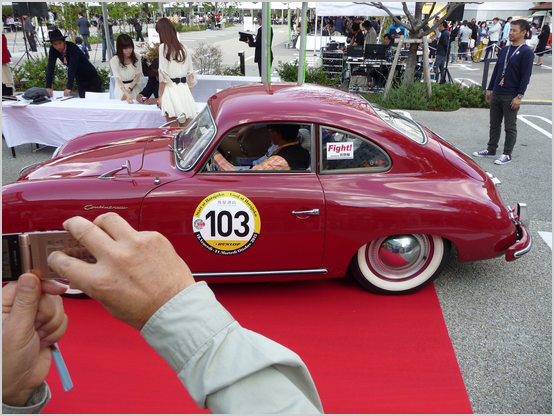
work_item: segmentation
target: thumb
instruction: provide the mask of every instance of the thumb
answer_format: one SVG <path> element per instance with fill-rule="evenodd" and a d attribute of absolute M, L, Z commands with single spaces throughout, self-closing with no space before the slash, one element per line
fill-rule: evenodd
<path fill-rule="evenodd" d="M 18 323 L 18 327 L 23 328 L 34 327 L 34 324 L 42 292 L 41 289 L 40 281 L 36 275 L 26 273 L 19 278 L 13 306 L 10 313 L 10 318 Z"/>

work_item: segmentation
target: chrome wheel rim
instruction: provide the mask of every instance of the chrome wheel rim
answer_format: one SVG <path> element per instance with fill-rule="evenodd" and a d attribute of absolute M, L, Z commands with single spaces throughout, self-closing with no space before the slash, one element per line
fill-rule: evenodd
<path fill-rule="evenodd" d="M 413 279 L 426 269 L 433 255 L 433 240 L 426 235 L 420 234 L 414 235 L 398 235 L 383 237 L 373 241 L 367 245 L 366 254 L 366 263 L 375 275 L 384 280 L 395 282 L 399 282 Z"/>

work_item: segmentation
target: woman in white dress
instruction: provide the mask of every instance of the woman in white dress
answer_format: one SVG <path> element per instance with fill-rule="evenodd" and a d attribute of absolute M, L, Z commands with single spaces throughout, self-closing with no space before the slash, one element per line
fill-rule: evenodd
<path fill-rule="evenodd" d="M 183 127 L 187 125 L 190 119 L 196 116 L 197 111 L 195 102 L 192 96 L 193 87 L 197 82 L 192 65 L 192 60 L 188 50 L 178 39 L 176 30 L 172 22 L 166 18 L 162 18 L 157 22 L 155 27 L 160 36 L 159 57 L 159 106 L 162 112 L 168 122 L 175 120 L 170 127 Z M 176 119 L 182 115 L 187 119 L 182 124 Z"/>
<path fill-rule="evenodd" d="M 116 55 L 110 61 L 110 65 L 116 82 L 116 86 L 114 90 L 114 98 L 122 100 L 132 104 L 140 91 L 140 86 L 143 82 L 142 66 L 140 61 L 134 53 L 134 43 L 131 37 L 126 34 L 120 34 L 117 39 L 116 48 Z"/>

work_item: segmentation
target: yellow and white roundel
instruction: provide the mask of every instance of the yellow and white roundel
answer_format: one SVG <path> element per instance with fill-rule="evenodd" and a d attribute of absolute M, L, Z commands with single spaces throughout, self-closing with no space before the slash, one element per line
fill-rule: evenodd
<path fill-rule="evenodd" d="M 246 197 L 238 193 L 229 191 L 220 191 L 208 196 L 199 204 L 194 213 L 193 222 L 193 231 L 199 242 L 207 249 L 215 254 L 228 255 L 239 254 L 252 246 L 259 236 L 261 225 L 260 215 L 254 204 Z"/>

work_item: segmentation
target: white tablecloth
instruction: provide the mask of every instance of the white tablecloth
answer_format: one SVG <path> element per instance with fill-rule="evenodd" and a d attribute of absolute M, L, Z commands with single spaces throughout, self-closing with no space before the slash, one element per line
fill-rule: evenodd
<path fill-rule="evenodd" d="M 159 109 L 156 105 L 130 104 L 124 101 L 108 100 L 95 100 L 74 98 L 68 100 L 60 101 L 56 100 L 49 103 L 20 107 L 14 106 L 15 102 L 9 101 L 2 102 L 2 132 L 6 140 L 7 146 L 12 147 L 27 143 L 34 143 L 57 147 L 75 137 L 90 133 L 110 130 L 158 127 L 166 122 Z M 199 111 L 206 103 L 197 103 Z"/>

